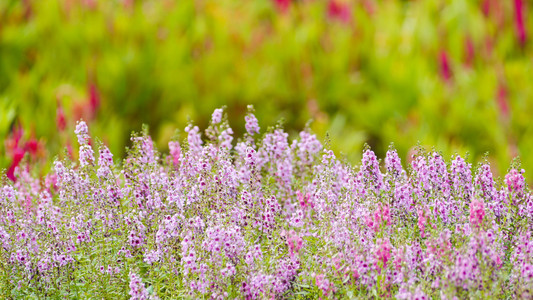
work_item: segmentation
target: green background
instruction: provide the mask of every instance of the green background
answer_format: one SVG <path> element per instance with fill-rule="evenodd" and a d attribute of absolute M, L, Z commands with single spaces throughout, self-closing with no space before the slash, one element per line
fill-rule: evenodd
<path fill-rule="evenodd" d="M 286 129 L 294 136 L 311 119 L 310 127 L 324 141 L 328 132 L 331 147 L 352 162 L 358 162 L 363 145 L 367 142 L 382 158 L 390 143 L 395 144 L 403 160 L 417 143 L 443 152 L 446 156 L 469 153 L 470 162 L 479 161 L 487 151 L 495 171 L 505 172 L 514 156 L 519 155 L 525 170 L 533 170 L 533 124 L 530 120 L 533 112 L 533 52 L 529 35 L 523 44 L 518 37 L 516 1 L 475 1 L 453 0 L 416 1 L 336 1 L 348 14 L 343 19 L 334 13 L 331 1 L 290 1 L 286 11 L 271 0 L 120 1 L 72 0 L 0 0 L 0 135 L 2 139 L 0 167 L 7 168 L 12 160 L 8 140 L 17 123 L 24 128 L 23 140 L 38 139 L 45 150 L 34 160 L 48 162 L 68 144 L 77 149 L 73 130 L 77 118 L 88 120 L 91 134 L 107 143 L 117 158 L 122 156 L 132 130 L 140 130 L 143 122 L 149 125 L 152 136 L 162 151 L 177 129 L 183 130 L 189 119 L 205 129 L 214 109 L 226 105 L 231 126 L 238 136 L 243 133 L 246 105 L 253 104 L 263 131 L 283 117 Z M 533 5 L 523 0 L 524 27 L 527 34 L 533 33 Z M 64 109 L 68 125 L 65 132 L 58 130 L 56 120 L 58 104 Z M 98 96 L 99 104 L 94 113 L 89 113 L 91 85 Z M 444 74 L 442 56 L 448 59 L 450 78 Z"/>

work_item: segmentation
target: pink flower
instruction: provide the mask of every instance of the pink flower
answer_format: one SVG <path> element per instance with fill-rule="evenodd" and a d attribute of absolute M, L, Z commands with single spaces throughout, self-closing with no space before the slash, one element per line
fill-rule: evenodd
<path fill-rule="evenodd" d="M 129 276 L 130 278 L 130 283 L 129 285 L 130 289 L 129 294 L 131 297 L 131 299 L 140 300 L 145 300 L 149 299 L 149 295 L 147 290 L 146 290 L 145 286 L 142 282 L 141 278 L 136 274 L 134 272 L 130 272 Z"/>
<path fill-rule="evenodd" d="M 315 283 L 319 289 L 321 289 L 324 293 L 328 294 L 332 287 L 329 281 L 324 274 L 320 274 L 315 276 Z"/>
<path fill-rule="evenodd" d="M 525 179 L 523 175 L 524 171 L 524 170 L 519 171 L 515 169 L 511 169 L 507 175 L 506 173 L 505 180 L 506 185 L 507 183 L 508 191 L 510 192 L 514 192 L 519 195 L 520 195 L 524 192 L 525 186 Z"/>
<path fill-rule="evenodd" d="M 389 240 L 383 240 L 379 239 L 378 242 L 377 259 L 383 263 L 383 268 L 386 267 L 387 262 L 390 260 L 391 254 L 391 250 L 392 248 L 390 243 Z"/>
<path fill-rule="evenodd" d="M 299 252 L 303 245 L 303 241 L 299 235 L 295 232 L 295 231 L 291 230 L 288 233 L 287 240 L 287 244 L 289 248 L 289 255 L 292 257 Z"/>
<path fill-rule="evenodd" d="M 428 218 L 427 214 L 425 209 L 417 208 L 418 217 L 418 221 L 417 224 L 421 233 L 421 237 L 425 238 L 425 228 L 427 224 Z"/>
<path fill-rule="evenodd" d="M 470 204 L 470 223 L 477 227 L 478 227 L 482 224 L 484 216 L 485 216 L 484 203 L 482 199 L 474 198 L 473 198 Z"/>
<path fill-rule="evenodd" d="M 245 127 L 247 131 L 250 135 L 255 135 L 253 134 L 259 133 L 260 128 L 258 124 L 258 120 L 257 119 L 253 113 L 249 112 L 247 116 L 245 116 L 245 123 L 246 121 Z"/>
<path fill-rule="evenodd" d="M 176 166 L 179 162 L 181 154 L 181 150 L 180 143 L 176 141 L 172 141 L 168 143 L 168 144 L 171 156 L 172 156 L 173 162 Z"/>

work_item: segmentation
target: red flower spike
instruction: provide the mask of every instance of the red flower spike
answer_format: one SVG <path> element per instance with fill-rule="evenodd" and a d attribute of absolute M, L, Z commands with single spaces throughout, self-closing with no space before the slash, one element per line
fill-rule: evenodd
<path fill-rule="evenodd" d="M 74 158 L 72 145 L 71 145 L 70 141 L 68 141 L 66 146 L 68 155 L 69 155 L 70 159 L 73 159 Z"/>
<path fill-rule="evenodd" d="M 17 124 L 12 130 L 11 137 L 6 140 L 6 149 L 8 153 L 12 158 L 12 162 L 6 174 L 8 178 L 14 182 L 17 180 L 14 174 L 15 168 L 17 167 L 24 156 L 26 150 L 20 146 L 20 142 L 24 131 L 20 124 Z"/>
<path fill-rule="evenodd" d="M 18 124 L 13 128 L 12 132 L 13 138 L 12 137 L 13 144 L 13 148 L 17 148 L 24 132 L 24 131 L 21 125 L 19 124 Z"/>
<path fill-rule="evenodd" d="M 475 58 L 474 45 L 472 40 L 471 37 L 467 37 L 465 40 L 465 64 L 467 67 L 471 67 Z"/>
<path fill-rule="evenodd" d="M 501 113 L 506 119 L 509 115 L 508 94 L 507 89 L 505 85 L 500 83 L 497 94 L 497 103 Z"/>
<path fill-rule="evenodd" d="M 331 0 L 328 5 L 328 14 L 332 19 L 336 19 L 341 21 L 345 23 L 349 23 L 351 20 L 351 12 L 348 3 L 341 2 L 339 1 Z"/>
<path fill-rule="evenodd" d="M 523 0 L 514 0 L 515 18 L 515 23 L 518 37 L 521 47 L 524 47 L 526 42 L 527 36 L 524 19 L 524 13 L 525 7 Z"/>
<path fill-rule="evenodd" d="M 374 3 L 371 1 L 367 0 L 365 1 L 364 2 L 364 7 L 367 13 L 372 16 L 376 11 L 376 9 Z"/>
<path fill-rule="evenodd" d="M 484 0 L 481 5 L 482 11 L 486 18 L 487 17 L 488 17 L 491 11 L 491 0 Z"/>
<path fill-rule="evenodd" d="M 277 8 L 283 13 L 286 13 L 288 10 L 290 6 L 291 2 L 291 0 L 274 0 L 275 3 Z"/>
<path fill-rule="evenodd" d="M 14 174 L 15 169 L 23 158 L 25 153 L 25 150 L 21 148 L 18 147 L 13 150 L 13 160 L 6 174 L 8 178 L 14 182 L 16 182 L 16 178 Z"/>
<path fill-rule="evenodd" d="M 64 111 L 61 105 L 59 103 L 58 106 L 56 114 L 56 124 L 59 131 L 64 131 L 66 127 L 66 119 Z"/>
<path fill-rule="evenodd" d="M 100 94 L 96 85 L 94 81 L 89 83 L 89 102 L 90 114 L 91 118 L 95 118 L 96 112 L 100 105 Z"/>
<path fill-rule="evenodd" d="M 441 74 L 444 80 L 446 81 L 450 81 L 452 76 L 452 72 L 450 66 L 449 60 L 447 52 L 443 50 L 443 51 L 440 52 L 439 59 Z"/>
<path fill-rule="evenodd" d="M 24 147 L 24 151 L 28 152 L 33 156 L 35 156 L 37 153 L 40 147 L 39 142 L 34 138 L 32 138 L 28 141 L 27 141 Z"/>

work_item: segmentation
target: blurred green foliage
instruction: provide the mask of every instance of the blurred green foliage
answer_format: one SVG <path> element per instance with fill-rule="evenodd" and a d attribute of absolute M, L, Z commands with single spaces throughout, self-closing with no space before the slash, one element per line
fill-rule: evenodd
<path fill-rule="evenodd" d="M 504 172 L 515 155 L 521 155 L 523 167 L 532 171 L 533 123 L 529 120 L 533 114 L 533 51 L 530 41 L 520 39 L 520 30 L 533 33 L 533 5 L 524 1 L 479 0 L 388 1 L 252 0 L 137 1 L 131 0 L 0 0 L 0 136 L 5 141 L 18 123 L 25 129 L 25 138 L 36 137 L 50 154 L 60 153 L 66 142 L 77 148 L 72 132 L 77 118 L 90 121 L 90 132 L 109 145 L 116 158 L 122 156 L 131 131 L 140 129 L 142 123 L 147 123 L 160 148 L 164 148 L 176 129 L 183 129 L 190 118 L 204 129 L 214 108 L 225 105 L 237 136 L 243 132 L 246 104 L 254 104 L 262 129 L 282 118 L 292 134 L 303 128 L 310 118 L 313 131 L 323 138 L 329 133 L 332 147 L 350 160 L 358 159 L 365 141 L 382 157 L 392 141 L 404 159 L 415 144 L 433 146 L 447 155 L 470 152 L 470 160 L 477 160 L 487 152 L 497 171 Z M 65 132 L 57 129 L 56 118 L 59 106 L 64 110 L 68 126 Z M 7 143 L 2 143 L 0 166 L 7 168 L 11 160 Z M 524 21 L 520 28 L 519 13 Z"/>

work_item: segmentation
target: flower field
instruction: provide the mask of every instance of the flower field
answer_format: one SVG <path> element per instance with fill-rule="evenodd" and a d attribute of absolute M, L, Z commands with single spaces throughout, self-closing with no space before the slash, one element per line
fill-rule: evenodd
<path fill-rule="evenodd" d="M 489 163 L 472 166 L 458 155 L 447 160 L 437 152 L 420 150 L 407 162 L 401 160 L 392 146 L 381 163 L 369 147 L 364 150 L 360 165 L 353 166 L 340 159 L 307 128 L 292 142 L 281 126 L 261 130 L 250 106 L 245 119 L 246 133 L 235 141 L 224 109 L 215 109 L 208 127 L 203 133 L 191 123 L 186 129 L 187 141 L 170 141 L 168 154 L 158 152 L 146 130 L 132 136 L 126 158 L 119 163 L 105 144 L 90 136 L 88 126 L 82 121 L 75 126 L 79 149 L 79 159 L 57 159 L 45 178 L 35 177 L 27 165 L 18 166 L 15 183 L 4 179 L 0 196 L 0 298 L 149 299 L 185 298 L 202 299 L 280 299 L 351 298 L 444 299 L 533 298 L 533 200 L 519 162 L 513 161 L 505 178 L 493 178 Z"/>
<path fill-rule="evenodd" d="M 247 104 L 255 104 L 255 114 L 264 128 L 283 117 L 285 130 L 292 138 L 312 119 L 310 127 L 320 140 L 331 137 L 330 149 L 339 154 L 344 153 L 351 164 L 357 164 L 367 143 L 379 157 L 385 157 L 391 141 L 404 161 L 416 144 L 437 148 L 446 158 L 456 153 L 469 156 L 475 162 L 482 160 L 487 152 L 493 173 L 503 177 L 511 160 L 518 155 L 525 170 L 533 169 L 533 129 L 531 118 L 533 114 L 533 1 L 523 0 L 410 0 L 190 0 L 0 0 L 0 140 L 19 139 L 21 143 L 0 143 L 0 169 L 14 168 L 23 155 L 27 141 L 32 161 L 49 169 L 55 155 L 61 157 L 64 146 L 78 148 L 73 133 L 77 120 L 84 119 L 94 136 L 105 142 L 116 159 L 123 160 L 131 131 L 140 131 L 143 123 L 149 124 L 154 146 L 166 153 L 175 130 L 186 128 L 189 116 L 200 128 L 207 128 L 213 108 L 224 106 L 234 120 L 244 120 Z M 230 124 L 238 137 L 245 133 L 244 122 Z"/>

